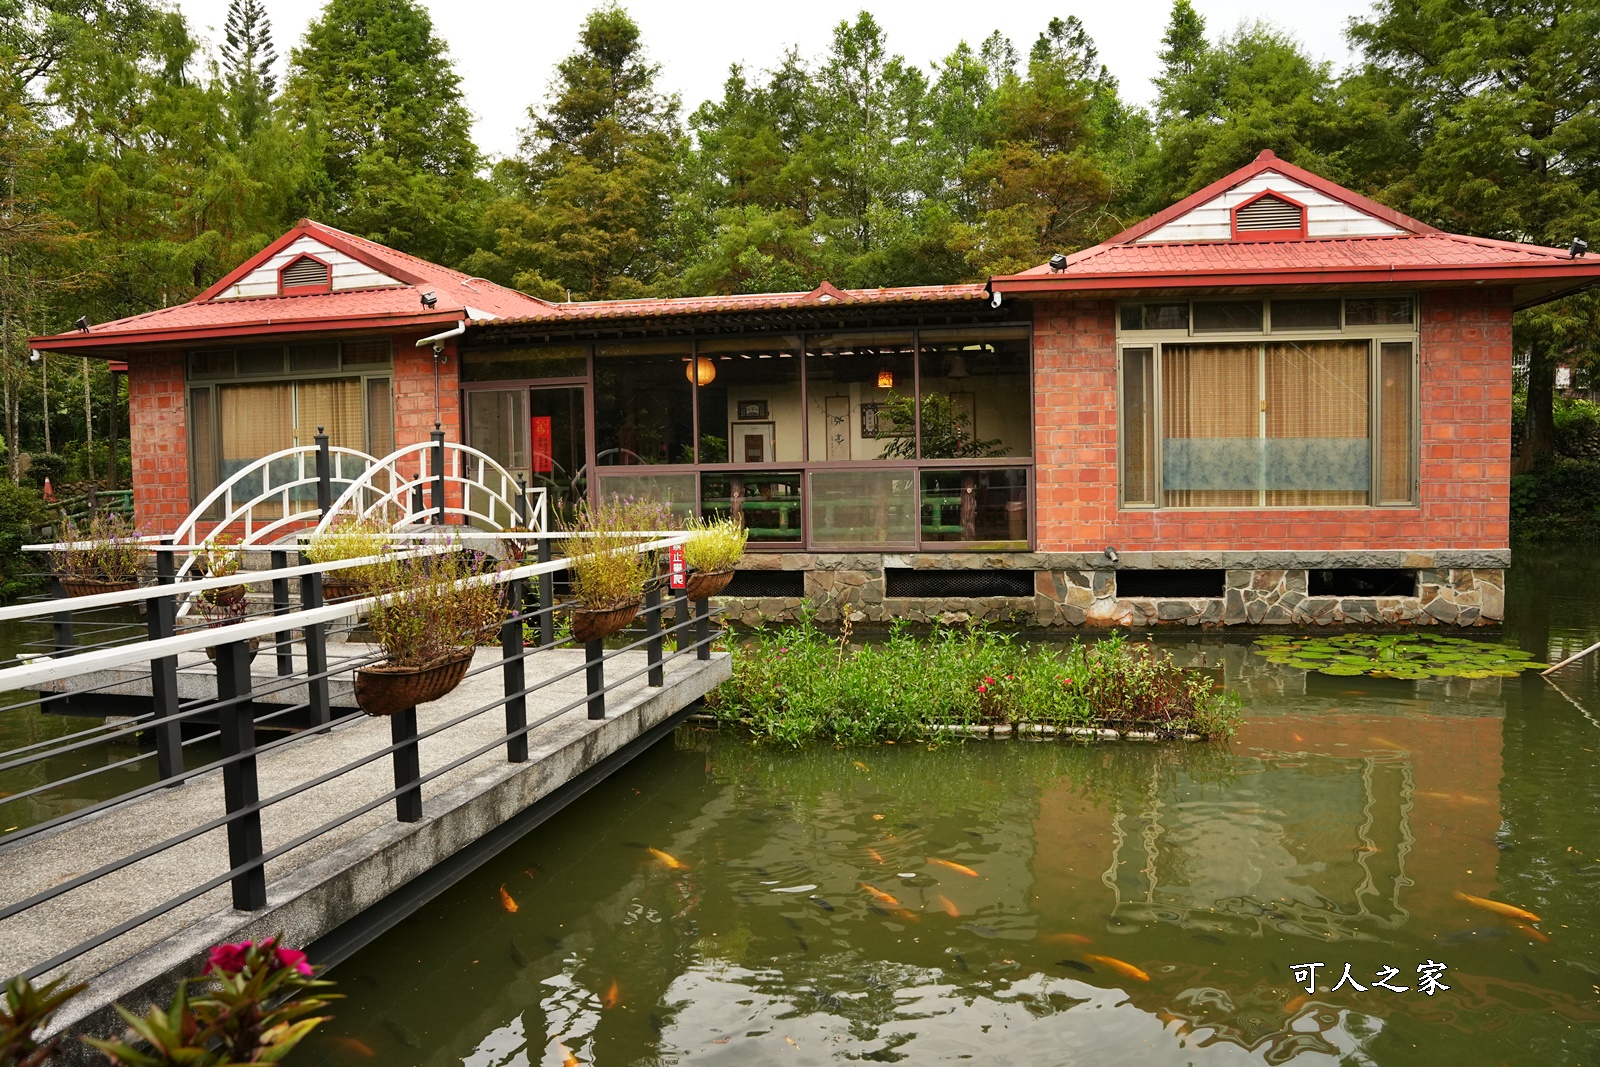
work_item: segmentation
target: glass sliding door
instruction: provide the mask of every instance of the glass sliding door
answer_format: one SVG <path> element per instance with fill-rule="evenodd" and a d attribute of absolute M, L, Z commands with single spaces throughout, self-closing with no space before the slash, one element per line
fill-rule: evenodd
<path fill-rule="evenodd" d="M 588 450 L 585 423 L 585 389 L 581 386 L 559 386 L 555 387 L 534 387 L 529 394 L 530 486 L 544 486 L 547 491 L 551 520 L 568 513 L 587 497 L 588 481 L 587 458 Z"/>

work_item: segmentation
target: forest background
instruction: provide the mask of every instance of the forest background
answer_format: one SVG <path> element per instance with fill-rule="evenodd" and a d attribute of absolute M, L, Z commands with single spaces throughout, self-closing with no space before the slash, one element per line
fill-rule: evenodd
<path fill-rule="evenodd" d="M 26 338 L 183 302 L 306 215 L 420 256 L 554 300 L 812 289 L 823 278 L 845 287 L 977 281 L 1095 243 L 1251 160 L 1262 148 L 1449 231 L 1564 247 L 1600 228 L 1600 0 L 1383 0 L 1346 28 L 1355 62 L 1346 70 L 1313 59 L 1295 38 L 1264 20 L 1216 32 L 1183 0 L 1149 38 L 1162 63 L 1152 106 L 1131 104 L 1076 17 L 1051 19 L 1034 41 L 954 40 L 948 56 L 924 69 L 899 56 L 870 12 L 837 25 L 825 54 L 776 53 L 767 69 L 730 68 L 721 95 L 690 110 L 662 89 L 638 25 L 621 6 L 597 7 L 529 113 L 516 154 L 491 161 L 475 144 L 459 78 L 426 10 L 412 0 L 330 0 L 295 48 L 280 85 L 267 3 L 233 0 L 219 49 L 204 50 L 181 13 L 153 0 L 0 0 L 0 422 L 12 483 L 29 455 L 31 478 L 107 481 L 111 422 L 126 428 L 126 404 L 103 363 L 57 357 L 31 362 Z M 1600 474 L 1550 476 L 1575 419 L 1600 421 L 1554 394 L 1558 362 L 1588 373 L 1600 360 L 1600 298 L 1587 294 L 1518 315 L 1515 346 L 1529 361 L 1518 411 L 1523 510 L 1586 493 L 1586 515 L 1600 518 Z M 0 521 L 25 503 L 0 495 Z"/>

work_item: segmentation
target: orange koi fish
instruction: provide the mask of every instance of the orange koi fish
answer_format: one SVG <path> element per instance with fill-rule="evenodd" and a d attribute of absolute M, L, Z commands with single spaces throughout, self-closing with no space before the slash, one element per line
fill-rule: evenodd
<path fill-rule="evenodd" d="M 1084 935 L 1073 933 L 1057 933 L 1043 936 L 1042 940 L 1048 943 L 1054 943 L 1076 945 L 1080 946 L 1092 943 L 1092 939 Z"/>
<path fill-rule="evenodd" d="M 895 897 L 863 881 L 860 886 L 867 891 L 873 898 L 881 903 L 894 907 L 900 906 L 900 901 Z"/>
<path fill-rule="evenodd" d="M 939 865 L 956 872 L 972 877 L 977 877 L 979 876 L 977 871 L 967 866 L 940 858 L 930 857 L 928 862 Z"/>
<path fill-rule="evenodd" d="M 509 893 L 503 884 L 499 890 L 501 904 L 504 910 L 509 913 L 516 913 L 518 910 L 518 906 L 514 899 Z"/>
<path fill-rule="evenodd" d="M 1475 907 L 1506 917 L 1530 923 L 1537 923 L 1541 921 L 1539 917 L 1531 912 L 1519 907 L 1485 898 L 1457 892 L 1452 893 L 1455 898 Z"/>
<path fill-rule="evenodd" d="M 948 915 L 952 917 L 960 917 L 961 914 L 957 906 L 947 897 L 939 895 L 937 899 L 942 909 Z"/>
<path fill-rule="evenodd" d="M 1515 929 L 1536 941 L 1546 944 L 1551 943 L 1551 938 L 1539 930 L 1531 926 L 1521 923 L 1512 923 Z"/>
<path fill-rule="evenodd" d="M 580 1067 L 580 1062 L 569 1048 L 562 1043 L 557 1042 L 557 1046 L 562 1058 L 561 1062 L 563 1067 Z"/>
<path fill-rule="evenodd" d="M 901 907 L 895 909 L 893 913 L 895 916 L 906 922 L 920 922 L 919 917 L 908 909 Z"/>
<path fill-rule="evenodd" d="M 353 1054 L 365 1058 L 375 1058 L 376 1053 L 368 1044 L 356 1038 L 337 1036 L 332 1039 L 338 1046 Z"/>
<path fill-rule="evenodd" d="M 688 865 L 682 862 L 665 852 L 652 847 L 648 849 L 649 853 L 669 869 L 674 870 L 684 870 L 688 869 Z"/>
<path fill-rule="evenodd" d="M 1111 957 L 1086 953 L 1083 958 L 1100 964 L 1113 971 L 1127 977 L 1146 982 L 1150 980 L 1149 975 L 1141 969 L 1124 961 Z"/>
<path fill-rule="evenodd" d="M 1303 993 L 1292 998 L 1286 1002 L 1283 1009 L 1286 1015 L 1293 1015 L 1310 1000 L 1310 994 Z"/>
<path fill-rule="evenodd" d="M 869 772 L 870 768 L 863 761 L 852 761 L 852 765 L 859 770 L 863 772 Z"/>
<path fill-rule="evenodd" d="M 886 862 L 878 851 L 870 847 L 867 847 L 866 851 L 869 857 L 877 863 L 881 865 Z"/>
<path fill-rule="evenodd" d="M 620 993 L 617 981 L 613 980 L 610 985 L 602 1000 L 603 1007 L 608 1009 L 616 1007 L 620 1000 Z"/>

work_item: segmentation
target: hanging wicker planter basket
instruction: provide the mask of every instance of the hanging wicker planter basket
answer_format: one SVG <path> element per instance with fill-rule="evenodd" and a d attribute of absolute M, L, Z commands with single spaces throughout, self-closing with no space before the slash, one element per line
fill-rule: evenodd
<path fill-rule="evenodd" d="M 365 588 L 362 583 L 349 580 L 329 580 L 325 575 L 323 583 L 323 599 L 325 603 L 353 598 L 359 596 L 365 595 Z"/>
<path fill-rule="evenodd" d="M 118 592 L 136 589 L 138 585 L 137 581 L 129 580 L 57 576 L 63 589 L 69 597 L 87 596 L 102 593 Z"/>
<path fill-rule="evenodd" d="M 571 626 L 573 638 L 581 644 L 603 639 L 623 629 L 636 617 L 641 604 L 641 599 L 616 606 L 600 608 L 581 606 L 571 608 Z"/>
<path fill-rule="evenodd" d="M 262 639 L 258 636 L 250 638 L 248 643 L 249 651 L 249 660 L 253 662 L 259 650 Z M 208 659 L 215 663 L 217 655 L 217 646 L 211 646 L 204 649 Z"/>
<path fill-rule="evenodd" d="M 731 581 L 734 573 L 732 569 L 716 571 L 695 571 L 687 574 L 685 590 L 689 600 L 696 601 L 720 595 Z"/>
<path fill-rule="evenodd" d="M 471 663 L 473 650 L 468 648 L 421 668 L 381 665 L 363 668 L 355 672 L 354 695 L 358 705 L 367 714 L 373 716 L 389 716 L 405 709 L 436 700 L 449 693 L 461 683 Z"/>
<path fill-rule="evenodd" d="M 205 591 L 199 594 L 200 599 L 206 604 L 218 608 L 239 610 L 245 605 L 247 598 L 247 588 L 243 585 L 235 585 Z"/>

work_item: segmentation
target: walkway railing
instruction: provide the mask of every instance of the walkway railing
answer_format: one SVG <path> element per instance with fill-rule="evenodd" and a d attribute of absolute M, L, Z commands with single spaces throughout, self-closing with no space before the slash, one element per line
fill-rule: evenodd
<path fill-rule="evenodd" d="M 681 656 L 709 660 L 715 635 L 708 605 L 652 583 L 641 614 L 642 633 L 628 632 L 609 650 L 599 641 L 586 643 L 582 661 L 527 683 L 526 662 L 547 650 L 573 644 L 558 634 L 554 580 L 571 565 L 571 558 L 551 558 L 551 535 L 536 535 L 539 560 L 463 579 L 503 587 L 507 611 L 494 664 L 472 667 L 469 676 L 499 671 L 501 684 L 494 698 L 419 730 L 415 707 L 391 717 L 391 743 L 262 798 L 256 764 L 263 755 L 318 743 L 329 727 L 361 713 L 339 716 L 330 699 L 330 681 L 383 658 L 374 646 L 329 641 L 352 630 L 358 616 L 398 592 L 323 603 L 324 576 L 375 562 L 380 557 L 290 566 L 286 547 L 272 550 L 272 567 L 244 579 L 272 588 L 270 605 L 235 622 L 176 628 L 176 601 L 192 593 L 240 585 L 241 575 L 176 582 L 172 558 L 185 549 L 159 545 L 160 582 L 153 587 L 0 608 L 0 622 L 50 624 L 57 645 L 48 656 L 27 655 L 0 670 L 0 692 L 40 690 L 38 696 L 0 706 L 0 720 L 42 715 L 60 700 L 82 702 L 132 680 L 149 685 L 149 712 L 0 751 L 0 777 L 31 780 L 0 799 L 0 862 L 42 835 L 122 804 L 173 788 L 222 791 L 223 812 L 0 907 L 0 925 L 91 884 L 219 829 L 227 834 L 227 869 L 195 873 L 196 883 L 153 906 L 96 930 L 93 911 L 74 917 L 88 928 L 81 940 L 25 967 L 31 978 L 53 971 L 221 886 L 230 884 L 235 908 L 255 911 L 267 905 L 267 864 L 393 801 L 397 821 L 419 821 L 423 785 L 499 748 L 511 764 L 529 760 L 529 733 L 581 708 L 590 719 L 605 719 L 608 694 L 643 677 L 648 687 L 664 686 L 666 665 Z M 395 786 L 267 849 L 261 826 L 279 803 L 385 758 L 393 763 Z M 79 645 L 73 617 L 105 608 L 131 608 L 144 604 L 148 639 L 134 644 Z M 417 747 L 498 710 L 504 712 L 504 729 L 440 766 L 421 772 Z M 134 788 L 111 790 L 87 805 L 51 814 L 36 803 L 154 759 L 156 772 Z M 153 733 L 154 750 L 61 774 L 55 772 L 100 745 Z M 210 672 L 201 662 L 179 663 L 203 650 L 215 657 L 215 697 L 181 698 L 178 672 Z M 582 694 L 530 719 L 528 696 L 579 674 L 586 679 Z M 649 534 L 634 550 L 659 556 L 688 537 L 683 533 Z M 458 550 L 458 541 L 409 538 L 404 553 L 424 555 Z M 270 674 L 251 674 L 252 643 L 276 659 Z M 186 766 L 185 751 L 214 740 L 219 756 Z M 294 720 L 305 728 L 264 742 L 258 730 Z M 617 663 L 618 657 L 641 651 L 644 662 Z M 299 582 L 300 605 L 289 599 L 290 582 Z M 196 797 L 195 812 L 216 803 Z M 264 705 L 273 696 L 292 704 Z"/>

